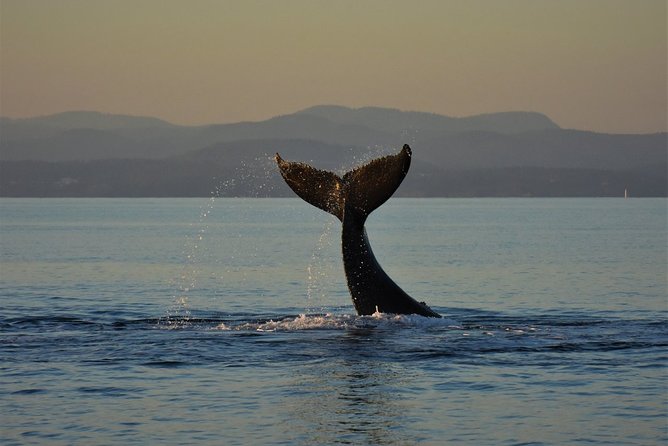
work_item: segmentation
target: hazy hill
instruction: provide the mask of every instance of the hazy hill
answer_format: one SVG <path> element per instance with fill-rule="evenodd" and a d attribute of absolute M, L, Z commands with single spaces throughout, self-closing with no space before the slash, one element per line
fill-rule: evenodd
<path fill-rule="evenodd" d="M 56 129 L 72 129 L 85 128 L 101 130 L 135 128 L 172 127 L 173 125 L 163 120 L 157 118 L 103 113 L 92 111 L 72 111 L 49 115 L 23 119 L 10 120 L 15 124 L 21 125 L 30 125 L 50 127 Z"/>
<path fill-rule="evenodd" d="M 326 105 L 311 107 L 296 113 L 300 115 L 306 115 L 319 116 L 340 124 L 352 124 L 361 125 L 399 137 L 413 137 L 424 139 L 447 134 L 474 131 L 486 131 L 507 134 L 520 133 L 535 130 L 560 128 L 544 114 L 529 112 L 505 112 L 458 118 L 423 112 L 403 111 L 393 109 L 374 107 L 366 107 L 355 109 L 339 106 Z"/>
<path fill-rule="evenodd" d="M 72 111 L 37 117 L 16 119 L 0 118 L 0 143 L 4 146 L 10 141 L 54 137 L 64 132 L 81 129 L 107 131 L 120 134 L 131 133 L 139 134 L 143 132 L 150 133 L 155 129 L 174 129 L 179 127 L 157 118 L 111 114 L 89 111 Z"/>
<path fill-rule="evenodd" d="M 574 130 L 548 129 L 515 134 L 503 134 L 479 131 L 451 134 L 422 142 L 420 157 L 424 160 L 446 169 L 522 167 L 569 168 L 611 169 L 616 170 L 653 166 L 666 166 L 667 155 L 666 134 L 613 135 Z"/>
<path fill-rule="evenodd" d="M 332 144 L 340 144 L 366 146 L 376 144 L 395 144 L 396 138 L 391 134 L 378 130 L 372 129 L 360 123 L 340 123 L 315 115 L 297 113 L 289 115 L 280 116 L 259 122 L 250 122 L 207 126 L 200 128 L 194 135 L 199 144 L 212 144 L 216 142 L 226 142 L 253 139 L 308 139 L 320 141 Z"/>
<path fill-rule="evenodd" d="M 263 121 L 203 126 L 177 126 L 158 119 L 87 112 L 75 112 L 37 118 L 0 120 L 0 196 L 202 196 L 216 192 L 226 195 L 291 195 L 278 176 L 271 157 L 278 151 L 287 159 L 305 161 L 328 170 L 347 169 L 370 158 L 395 151 L 405 142 L 411 143 L 414 155 L 411 172 L 397 194 L 415 196 L 599 196 L 620 196 L 626 187 L 635 195 L 666 196 L 666 134 L 614 135 L 561 129 L 548 118 L 538 113 L 510 112 L 462 118 L 452 118 L 435 114 L 368 107 L 357 109 L 333 106 L 319 106 Z"/>
<path fill-rule="evenodd" d="M 309 139 L 328 143 L 368 147 L 401 145 L 405 142 L 418 143 L 444 135 L 468 131 L 493 131 L 501 133 L 515 133 L 532 130 L 559 128 L 543 115 L 535 113 L 500 113 L 461 118 L 452 118 L 434 114 L 368 107 L 359 109 L 331 106 L 320 106 L 263 121 L 201 126 L 178 126 L 153 118 L 85 112 L 69 112 L 36 118 L 16 119 L 3 118 L 0 122 L 0 160 L 42 160 L 49 161 L 91 159 L 136 158 L 159 158 L 202 148 L 217 143 L 253 139 Z M 99 130 L 96 141 L 71 139 L 73 130 Z M 118 142 L 121 137 L 126 139 L 120 147 Z"/>

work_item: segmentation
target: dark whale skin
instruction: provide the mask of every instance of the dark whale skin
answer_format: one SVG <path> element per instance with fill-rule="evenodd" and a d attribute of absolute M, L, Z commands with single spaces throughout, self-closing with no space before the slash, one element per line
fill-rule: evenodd
<path fill-rule="evenodd" d="M 359 315 L 370 315 L 376 312 L 400 314 L 416 314 L 429 317 L 442 317 L 427 305 L 414 299 L 405 292 L 387 275 L 378 262 L 371 248 L 364 225 L 369 215 L 392 196 L 403 180 L 409 170 L 412 153 L 407 143 L 398 154 L 375 159 L 368 163 L 352 170 L 340 177 L 332 172 L 316 169 L 304 163 L 290 162 L 284 160 L 276 153 L 276 161 L 282 176 L 286 182 L 296 194 L 309 203 L 337 217 L 342 223 L 342 247 L 343 261 L 348 287 L 356 310 Z"/>

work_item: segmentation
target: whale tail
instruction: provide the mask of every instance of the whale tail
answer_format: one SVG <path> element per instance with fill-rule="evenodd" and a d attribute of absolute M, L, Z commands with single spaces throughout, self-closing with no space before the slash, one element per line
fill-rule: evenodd
<path fill-rule="evenodd" d="M 306 164 L 285 161 L 276 153 L 276 161 L 282 176 L 291 189 L 299 196 L 310 204 L 336 216 L 342 223 L 342 249 L 344 268 L 350 293 L 358 315 L 371 315 L 376 311 L 401 314 L 416 314 L 432 317 L 441 317 L 425 304 L 417 301 L 404 292 L 383 270 L 373 254 L 364 226 L 367 217 L 392 196 L 407 174 L 411 159 L 411 148 L 405 144 L 398 154 L 375 159 L 340 176 L 330 172 L 316 169 Z"/>
<path fill-rule="evenodd" d="M 398 154 L 379 158 L 345 173 L 342 178 L 332 172 L 316 169 L 304 163 L 284 161 L 277 152 L 275 158 L 282 176 L 291 189 L 300 197 L 309 203 L 335 216 L 342 221 L 346 212 L 351 212 L 362 218 L 362 222 L 377 208 L 390 198 L 399 186 L 408 172 L 412 154 L 410 148 L 406 143 Z"/>

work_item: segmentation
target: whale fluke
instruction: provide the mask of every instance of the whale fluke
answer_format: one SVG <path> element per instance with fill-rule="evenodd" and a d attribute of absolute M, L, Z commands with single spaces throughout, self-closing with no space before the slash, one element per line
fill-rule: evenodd
<path fill-rule="evenodd" d="M 334 173 L 322 170 L 316 169 L 304 163 L 284 161 L 277 152 L 275 158 L 282 176 L 290 188 L 301 198 L 310 204 L 336 216 L 339 220 L 343 221 L 343 205 L 344 195 L 341 193 L 343 188 L 343 180 Z"/>
<path fill-rule="evenodd" d="M 365 220 L 368 215 L 387 201 L 401 184 L 409 169 L 412 155 L 410 147 L 406 144 L 398 154 L 376 159 L 345 174 L 343 178 L 346 189 L 345 205 L 348 210 L 356 212 Z"/>
<path fill-rule="evenodd" d="M 349 171 L 341 177 L 331 172 L 316 169 L 304 163 L 284 161 L 277 152 L 275 158 L 282 176 L 288 185 L 296 194 L 307 202 L 337 217 L 342 223 L 342 246 L 344 266 L 348 285 L 355 308 L 360 315 L 367 315 L 379 311 L 387 313 L 412 314 L 434 317 L 441 317 L 425 304 L 417 301 L 407 294 L 389 278 L 377 261 L 371 249 L 364 225 L 368 216 L 391 197 L 407 174 L 412 156 L 411 148 L 406 144 L 398 154 L 382 157 Z"/>

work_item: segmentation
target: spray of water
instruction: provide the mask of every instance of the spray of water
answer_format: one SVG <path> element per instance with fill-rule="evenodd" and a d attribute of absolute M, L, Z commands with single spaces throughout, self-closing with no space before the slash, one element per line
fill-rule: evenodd
<path fill-rule="evenodd" d="M 189 303 L 190 297 L 197 287 L 201 272 L 201 259 L 203 251 L 206 247 L 206 238 L 209 231 L 209 218 L 214 210 L 218 197 L 234 197 L 238 190 L 251 191 L 251 196 L 260 197 L 271 195 L 275 182 L 271 180 L 276 176 L 274 160 L 268 156 L 254 158 L 250 163 L 243 162 L 235 171 L 234 177 L 219 181 L 212 191 L 208 200 L 200 209 L 199 215 L 196 221 L 190 225 L 193 229 L 192 234 L 186 236 L 183 252 L 184 264 L 180 275 L 175 282 L 176 292 L 173 296 L 173 302 L 167 312 L 167 316 L 160 321 L 169 326 L 176 327 L 189 324 L 192 315 Z M 234 262 L 234 253 L 229 253 L 227 261 Z M 226 270 L 231 272 L 231 266 Z"/>
<path fill-rule="evenodd" d="M 319 312 L 323 312 L 328 292 L 331 287 L 328 281 L 334 276 L 333 271 L 333 263 L 326 256 L 332 246 L 332 229 L 336 221 L 330 217 L 325 224 L 312 253 L 310 262 L 307 268 L 308 277 L 307 288 L 307 297 L 308 301 L 307 308 L 308 313 Z"/>
<path fill-rule="evenodd" d="M 201 248 L 204 244 L 206 235 L 209 229 L 208 219 L 214 208 L 216 199 L 219 194 L 220 187 L 230 187 L 232 181 L 226 182 L 222 182 L 215 188 L 207 202 L 201 207 L 197 223 L 190 224 L 194 229 L 193 233 L 187 236 L 184 246 L 184 264 L 180 275 L 176 283 L 177 291 L 173 298 L 173 303 L 168 310 L 167 316 L 164 322 L 170 326 L 176 326 L 187 324 L 192 316 L 189 307 L 189 293 L 196 287 L 200 272 L 198 265 Z"/>
<path fill-rule="evenodd" d="M 189 303 L 190 297 L 197 287 L 201 272 L 201 259 L 203 251 L 206 247 L 206 239 L 209 229 L 209 217 L 214 210 L 217 198 L 239 196 L 264 197 L 271 196 L 277 183 L 278 175 L 273 156 L 265 155 L 242 162 L 235 170 L 233 177 L 218 182 L 206 203 L 202 205 L 196 222 L 192 224 L 193 230 L 192 234 L 186 237 L 184 252 L 184 265 L 181 274 L 175 284 L 177 290 L 173 297 L 173 302 L 164 321 L 168 326 L 177 326 L 190 323 L 191 313 Z M 328 296 L 335 287 L 334 280 L 336 274 L 334 270 L 336 262 L 331 258 L 333 233 L 337 221 L 330 217 L 325 225 L 314 249 L 307 269 L 308 277 L 306 293 L 307 297 L 307 312 L 311 314 L 323 310 L 329 301 Z M 364 153 L 337 170 L 341 174 L 380 156 L 394 154 L 395 148 L 378 145 L 368 147 Z M 225 261 L 232 263 L 226 267 L 228 272 L 234 269 L 234 252 L 228 252 Z"/>
<path fill-rule="evenodd" d="M 361 316 L 346 314 L 301 314 L 295 317 L 291 316 L 275 320 L 261 321 L 222 322 L 212 329 L 227 331 L 248 331 L 267 332 L 313 330 L 342 330 L 366 328 L 379 329 L 415 328 L 424 329 L 430 329 L 434 328 L 455 330 L 463 336 L 471 335 L 458 321 L 444 318 L 433 318 L 416 315 L 405 315 L 387 314 L 377 312 L 371 315 Z M 487 330 L 479 332 L 486 336 L 494 336 L 493 332 Z"/>
<path fill-rule="evenodd" d="M 236 182 L 247 195 L 253 197 L 265 197 L 270 196 L 275 187 L 277 175 L 276 166 L 273 156 L 265 155 L 264 156 L 256 157 L 249 162 L 242 161 L 240 166 L 236 169 L 235 174 Z"/>

